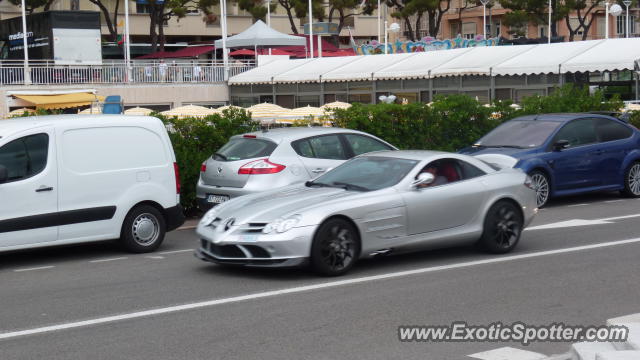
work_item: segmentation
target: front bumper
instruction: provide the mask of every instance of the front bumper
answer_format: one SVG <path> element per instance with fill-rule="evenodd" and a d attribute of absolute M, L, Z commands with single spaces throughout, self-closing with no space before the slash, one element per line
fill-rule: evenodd
<path fill-rule="evenodd" d="M 281 234 L 243 233 L 237 228 L 222 233 L 212 228 L 199 226 L 196 231 L 200 237 L 199 246 L 194 255 L 201 260 L 223 264 L 263 267 L 291 267 L 304 265 L 308 262 L 311 246 L 314 226 L 295 228 Z"/>

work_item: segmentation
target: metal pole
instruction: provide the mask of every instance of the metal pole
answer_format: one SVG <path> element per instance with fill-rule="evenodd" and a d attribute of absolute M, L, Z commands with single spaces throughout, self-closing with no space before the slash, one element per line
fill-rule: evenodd
<path fill-rule="evenodd" d="M 131 61 L 129 31 L 129 9 L 128 0 L 124 0 L 125 14 L 125 32 L 124 36 L 125 46 L 125 62 L 127 70 L 127 82 L 130 82 L 132 73 Z"/>
<path fill-rule="evenodd" d="M 28 49 L 28 40 L 26 20 L 26 9 L 25 0 L 21 0 L 22 22 L 23 42 L 24 64 L 23 68 L 24 70 L 24 81 L 25 85 L 31 84 L 31 77 L 29 64 Z"/>
<path fill-rule="evenodd" d="M 548 40 L 548 44 L 552 43 L 551 42 L 551 36 L 552 18 L 552 4 L 551 0 L 549 0 L 548 13 L 548 35 L 547 33 Z"/>
<path fill-rule="evenodd" d="M 227 21 L 226 4 L 226 0 L 223 0 L 220 2 L 221 6 L 221 13 L 222 17 L 221 20 L 222 42 L 223 47 L 222 51 L 223 51 L 224 81 L 227 81 L 229 77 L 229 71 L 228 56 L 226 44 L 227 34 Z"/>
<path fill-rule="evenodd" d="M 629 29 L 630 31 L 629 24 L 629 2 L 625 1 L 624 3 L 626 7 L 626 18 L 625 22 L 626 34 L 626 38 L 629 38 Z"/>
<path fill-rule="evenodd" d="M 318 57 L 321 58 L 322 56 L 322 39 L 320 35 L 318 35 L 318 54 L 319 52 Z"/>
<path fill-rule="evenodd" d="M 605 2 L 605 39 L 608 39 L 609 37 L 609 2 Z"/>
<path fill-rule="evenodd" d="M 309 16 L 309 31 L 310 51 L 310 58 L 314 58 L 313 51 L 314 53 L 314 44 L 313 29 L 313 25 L 312 4 L 312 0 L 308 0 Z"/>
<path fill-rule="evenodd" d="M 270 28 L 271 27 L 270 22 L 271 15 L 270 12 L 270 0 L 267 0 L 267 24 Z"/>
<path fill-rule="evenodd" d="M 381 2 L 382 1 L 378 0 L 377 5 L 377 35 L 378 43 L 381 43 L 381 28 L 380 30 L 381 24 Z"/>
<path fill-rule="evenodd" d="M 485 40 L 487 39 L 486 28 L 486 2 L 484 1 L 482 2 L 483 6 L 483 39 Z"/>
<path fill-rule="evenodd" d="M 387 20 L 385 20 L 384 23 L 384 53 L 387 54 L 388 52 L 388 43 L 387 45 L 388 39 L 388 35 Z"/>

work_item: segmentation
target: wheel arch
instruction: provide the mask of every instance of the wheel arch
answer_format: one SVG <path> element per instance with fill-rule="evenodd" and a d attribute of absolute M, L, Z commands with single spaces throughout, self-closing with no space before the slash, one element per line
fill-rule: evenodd
<path fill-rule="evenodd" d="M 165 222 L 165 227 L 168 222 L 169 221 L 168 216 L 164 207 L 158 203 L 154 201 L 149 200 L 145 200 L 137 203 L 130 207 L 125 216 L 125 218 L 130 214 L 132 210 L 139 206 L 143 205 L 147 205 L 153 207 L 157 210 L 162 214 L 164 222 Z"/>
<path fill-rule="evenodd" d="M 503 196 L 494 200 L 488 208 L 485 214 L 485 220 L 488 215 L 489 210 L 495 205 L 500 202 L 508 202 L 515 206 L 518 210 L 518 212 L 523 220 L 524 222 L 525 215 L 524 217 L 524 213 L 522 209 L 522 205 L 516 200 L 512 197 L 508 196 Z"/>
<path fill-rule="evenodd" d="M 358 243 L 359 241 L 359 254 L 357 254 L 357 258 L 361 257 L 362 247 L 363 249 L 362 242 L 362 235 L 360 229 L 354 220 L 348 216 L 343 214 L 334 214 L 327 217 L 320 222 L 316 228 L 313 235 L 314 240 L 318 231 L 323 224 L 332 219 L 340 219 L 345 221 L 351 224 L 354 228 L 356 232 Z"/>

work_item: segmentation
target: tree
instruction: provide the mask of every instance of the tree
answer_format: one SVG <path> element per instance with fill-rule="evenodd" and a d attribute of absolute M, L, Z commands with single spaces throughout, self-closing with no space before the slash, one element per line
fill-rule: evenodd
<path fill-rule="evenodd" d="M 268 14 L 268 10 L 270 10 L 273 13 L 276 9 L 278 3 L 270 3 L 270 9 L 267 9 L 266 3 L 262 0 L 238 0 L 238 4 L 240 9 L 249 12 L 252 16 L 254 20 L 261 20 L 266 22 L 266 15 Z"/>
<path fill-rule="evenodd" d="M 502 7 L 511 11 L 506 13 L 503 17 L 505 25 L 510 27 L 509 33 L 513 35 L 522 36 L 526 35 L 525 28 L 531 22 L 537 25 L 542 24 L 546 24 L 548 20 L 548 0 L 500 0 Z M 564 18 L 565 13 L 559 13 L 558 0 L 551 0 L 552 16 L 551 37 L 557 37 L 557 29 L 556 22 Z"/>
<path fill-rule="evenodd" d="M 451 8 L 451 0 L 387 0 L 387 5 L 395 9 L 391 16 L 398 19 L 404 20 L 407 28 L 407 37 L 413 41 L 417 40 L 421 22 L 424 15 L 426 14 L 428 21 L 428 32 L 430 36 L 435 37 L 438 35 L 443 17 Z M 416 17 L 415 26 L 415 31 L 411 19 L 412 15 Z"/>
<path fill-rule="evenodd" d="M 151 43 L 151 52 L 164 51 L 164 46 L 166 41 L 164 33 L 164 24 L 169 21 L 172 17 L 183 18 L 191 10 L 202 10 L 206 15 L 211 14 L 211 8 L 219 3 L 219 0 L 149 0 L 150 33 Z"/>
<path fill-rule="evenodd" d="M 589 30 L 595 18 L 596 8 L 604 2 L 601 0 L 564 0 L 563 3 L 559 4 L 559 11 L 564 14 L 564 18 L 569 32 L 569 41 L 573 41 L 578 32 L 582 31 L 582 41 L 587 39 Z M 578 20 L 577 25 L 571 23 L 571 19 L 572 17 Z"/>
<path fill-rule="evenodd" d="M 377 1 L 368 1 L 362 2 L 358 0 L 329 0 L 329 7 L 328 22 L 333 22 L 333 18 L 337 18 L 338 24 L 337 35 L 334 36 L 334 41 L 337 45 L 337 39 L 345 24 L 348 18 L 361 15 L 371 15 L 377 6 Z"/>
<path fill-rule="evenodd" d="M 118 34 L 117 24 L 118 16 L 118 12 L 120 4 L 120 0 L 115 0 L 114 11 L 111 13 L 105 4 L 100 0 L 88 0 L 99 8 L 102 13 L 110 35 L 111 41 L 116 41 Z"/>
<path fill-rule="evenodd" d="M 43 11 L 49 11 L 51 6 L 56 0 L 26 0 L 25 3 L 26 6 L 25 11 L 26 13 L 31 14 L 38 8 L 43 7 Z M 21 6 L 21 0 L 9 0 L 10 3 L 16 6 Z"/>

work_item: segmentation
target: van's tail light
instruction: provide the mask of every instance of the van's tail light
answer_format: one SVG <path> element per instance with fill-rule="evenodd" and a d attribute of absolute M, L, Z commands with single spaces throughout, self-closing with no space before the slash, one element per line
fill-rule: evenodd
<path fill-rule="evenodd" d="M 286 168 L 286 166 L 268 161 L 268 159 L 259 159 L 261 160 L 256 160 L 243 165 L 238 171 L 238 174 L 245 174 L 249 175 L 256 174 L 271 174 L 280 172 Z"/>
<path fill-rule="evenodd" d="M 177 163 L 178 162 L 174 162 L 174 170 L 175 178 L 176 190 L 176 194 L 180 194 L 181 190 L 181 184 L 180 180 L 179 167 Z"/>
<path fill-rule="evenodd" d="M 207 166 L 206 168 L 206 163 L 202 163 L 200 168 L 200 172 L 206 172 Z"/>

